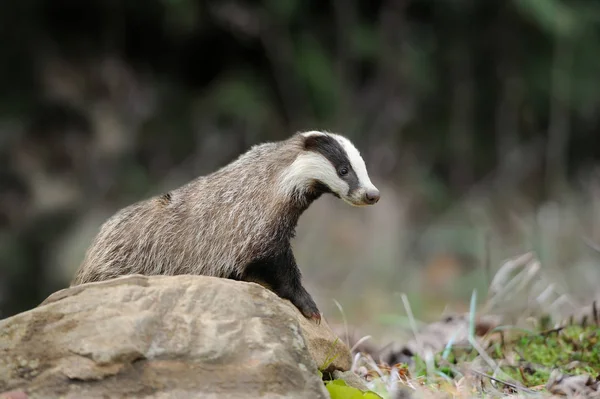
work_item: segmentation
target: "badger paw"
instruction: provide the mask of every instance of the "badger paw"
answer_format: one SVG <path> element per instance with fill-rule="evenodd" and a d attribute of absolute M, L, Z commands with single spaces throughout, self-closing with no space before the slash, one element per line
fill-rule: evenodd
<path fill-rule="evenodd" d="M 295 305 L 306 318 L 312 320 L 316 322 L 316 324 L 321 324 L 321 314 L 319 310 L 314 303 L 311 297 L 307 295 L 303 300 L 295 301 Z"/>
<path fill-rule="evenodd" d="M 321 314 L 319 313 L 312 313 L 308 318 L 315 321 L 317 325 L 320 325 L 321 321 Z"/>
<path fill-rule="evenodd" d="M 321 322 L 322 314 L 318 311 L 314 312 L 310 311 L 303 311 L 300 309 L 302 314 L 308 319 L 314 321 L 318 326 Z"/>

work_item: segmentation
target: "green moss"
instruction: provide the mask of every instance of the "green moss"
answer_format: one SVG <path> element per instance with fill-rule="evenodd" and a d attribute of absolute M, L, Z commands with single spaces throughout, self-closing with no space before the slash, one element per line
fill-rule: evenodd
<path fill-rule="evenodd" d="M 573 375 L 588 374 L 594 378 L 600 374 L 600 327 L 594 325 L 585 327 L 577 326 L 570 326 L 556 331 L 538 332 L 521 332 L 512 338 L 492 343 L 486 350 L 488 356 L 496 362 L 501 362 L 505 364 L 501 368 L 505 376 L 496 375 L 500 379 L 510 383 L 517 383 L 529 388 L 542 386 L 546 384 L 552 371 L 557 368 L 561 373 Z M 479 356 L 478 352 L 469 347 L 453 347 L 444 358 L 443 351 L 435 355 L 433 361 L 432 373 L 428 374 L 426 362 L 416 355 L 411 370 L 412 375 L 430 386 L 443 380 L 460 378 L 457 365 L 470 362 Z M 494 372 L 487 370 L 489 376 Z"/>
<path fill-rule="evenodd" d="M 573 375 L 588 374 L 595 376 L 600 373 L 600 346 L 597 341 L 600 329 L 597 325 L 584 327 L 574 325 L 560 330 L 537 334 L 532 334 L 521 336 L 505 348 L 504 353 L 514 353 L 515 367 L 505 367 L 505 372 L 524 384 L 530 386 L 545 384 L 552 370 L 557 369 L 564 373 Z"/>
<path fill-rule="evenodd" d="M 519 382 L 525 386 L 530 387 L 544 385 L 548 380 L 550 373 L 544 370 L 536 370 L 532 372 L 528 371 L 522 371 L 521 369 L 514 367 L 501 367 L 501 370 L 509 376 L 515 381 Z"/>

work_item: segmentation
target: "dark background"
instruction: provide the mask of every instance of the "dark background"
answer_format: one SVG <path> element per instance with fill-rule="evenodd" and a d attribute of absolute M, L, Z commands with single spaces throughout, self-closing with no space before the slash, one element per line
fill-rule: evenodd
<path fill-rule="evenodd" d="M 53 291 L 66 287 L 99 225 L 118 208 L 217 169 L 257 142 L 284 139 L 297 130 L 323 129 L 348 135 L 362 152 L 374 183 L 382 190 L 382 202 L 369 209 L 353 209 L 333 198 L 320 199 L 301 220 L 295 250 L 309 288 L 332 319 L 340 316 L 332 299 L 339 300 L 349 320 L 356 322 L 381 322 L 385 313 L 404 313 L 396 293 L 407 292 L 417 316 L 427 318 L 449 305 L 462 310 L 475 287 L 483 299 L 492 274 L 506 258 L 533 250 L 564 290 L 582 298 L 595 292 L 600 257 L 595 242 L 600 243 L 599 174 L 600 134 L 600 2 L 588 0 L 398 0 L 394 1 L 322 0 L 209 1 L 201 0 L 29 0 L 0 2 L 0 318 L 34 307 Z"/>

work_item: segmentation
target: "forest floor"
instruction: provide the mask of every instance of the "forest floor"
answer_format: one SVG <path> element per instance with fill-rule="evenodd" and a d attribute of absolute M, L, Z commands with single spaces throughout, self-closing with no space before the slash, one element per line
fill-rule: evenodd
<path fill-rule="evenodd" d="M 368 368 L 365 378 L 371 390 L 383 398 L 409 397 L 417 398 L 536 397 L 600 397 L 600 347 L 598 343 L 599 325 L 574 325 L 543 331 L 520 331 L 509 338 L 503 333 L 504 339 L 490 339 L 487 348 L 458 345 L 434 354 L 429 360 L 416 355 L 412 364 L 400 363 L 391 366 L 372 363 L 372 367 Z M 405 396 L 399 396 L 398 391 L 403 391 Z"/>
<path fill-rule="evenodd" d="M 564 295 L 549 296 L 551 286 L 542 274 L 539 263 L 532 254 L 527 254 L 506 263 L 494 277 L 486 303 L 477 310 L 473 297 L 470 313 L 454 318 L 459 324 L 438 322 L 414 331 L 414 340 L 402 348 L 410 348 L 411 357 L 390 365 L 372 355 L 354 350 L 353 371 L 362 377 L 372 394 L 355 392 L 356 396 L 338 395 L 336 388 L 329 384 L 328 388 L 334 399 L 338 397 L 374 398 L 378 396 L 385 399 L 408 398 L 462 398 L 563 397 L 600 398 L 600 316 L 595 301 L 589 306 L 582 306 L 578 312 L 567 314 L 558 311 L 557 302 L 564 301 Z M 527 304 L 515 312 L 514 303 Z"/>

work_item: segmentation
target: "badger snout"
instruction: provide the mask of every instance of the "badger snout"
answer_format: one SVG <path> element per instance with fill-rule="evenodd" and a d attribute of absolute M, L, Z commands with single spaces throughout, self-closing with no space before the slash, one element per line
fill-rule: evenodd
<path fill-rule="evenodd" d="M 364 194 L 363 199 L 365 203 L 370 205 L 374 204 L 378 202 L 380 198 L 380 193 L 378 189 L 374 188 L 371 188 L 366 190 Z"/>

